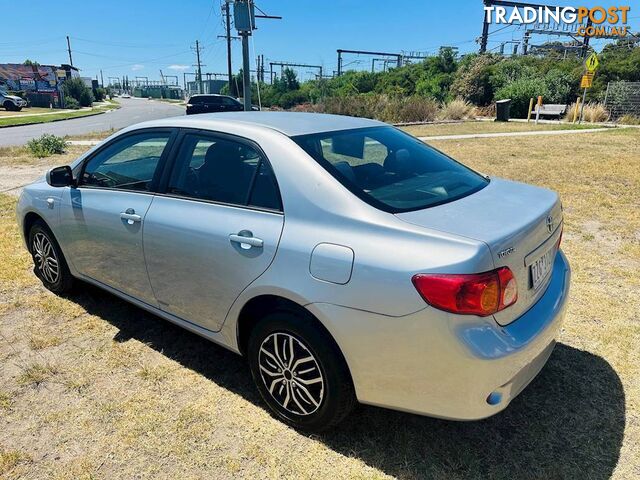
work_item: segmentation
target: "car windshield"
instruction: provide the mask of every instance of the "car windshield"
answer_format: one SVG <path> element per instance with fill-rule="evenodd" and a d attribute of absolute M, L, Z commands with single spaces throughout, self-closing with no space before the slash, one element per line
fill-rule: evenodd
<path fill-rule="evenodd" d="M 291 138 L 332 175 L 356 195 L 376 207 L 394 213 L 421 209 L 453 201 L 476 192 L 488 184 L 489 180 L 484 177 L 417 139 L 395 128 L 385 126 L 296 136 Z"/>

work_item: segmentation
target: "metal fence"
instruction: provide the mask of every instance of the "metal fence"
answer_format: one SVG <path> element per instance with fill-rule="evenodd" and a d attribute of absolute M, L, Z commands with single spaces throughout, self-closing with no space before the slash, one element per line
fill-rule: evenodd
<path fill-rule="evenodd" d="M 632 115 L 640 117 L 640 82 L 632 82 L 618 81 L 608 83 L 604 102 L 607 109 L 610 113 L 613 120 L 625 115 Z"/>

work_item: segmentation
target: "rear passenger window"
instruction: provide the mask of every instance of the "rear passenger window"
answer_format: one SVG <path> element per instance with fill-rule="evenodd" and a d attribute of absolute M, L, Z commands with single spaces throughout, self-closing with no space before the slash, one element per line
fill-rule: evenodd
<path fill-rule="evenodd" d="M 281 203 L 274 176 L 268 163 L 256 149 L 243 143 L 217 137 L 192 134 L 188 134 L 184 138 L 178 154 L 176 163 L 168 185 L 168 193 L 191 198 L 238 205 L 247 205 L 270 209 L 281 210 Z"/>

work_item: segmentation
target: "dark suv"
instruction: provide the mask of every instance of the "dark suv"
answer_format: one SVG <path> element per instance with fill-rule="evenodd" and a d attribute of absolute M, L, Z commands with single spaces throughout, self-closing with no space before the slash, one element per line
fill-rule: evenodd
<path fill-rule="evenodd" d="M 204 113 L 222 112 L 243 111 L 244 109 L 242 103 L 230 96 L 210 94 L 199 94 L 191 97 L 186 106 L 187 106 L 186 115 Z"/>

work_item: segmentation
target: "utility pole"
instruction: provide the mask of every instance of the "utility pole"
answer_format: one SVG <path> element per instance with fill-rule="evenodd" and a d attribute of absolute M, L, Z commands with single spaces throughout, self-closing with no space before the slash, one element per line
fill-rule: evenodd
<path fill-rule="evenodd" d="M 243 64 L 243 93 L 244 111 L 251 111 L 251 90 L 249 44 L 249 37 L 255 28 L 255 18 L 276 19 L 280 19 L 283 17 L 267 15 L 254 5 L 253 0 L 235 0 L 234 5 L 234 24 L 242 40 Z M 257 15 L 253 12 L 256 8 L 261 14 Z"/>
<path fill-rule="evenodd" d="M 102 69 L 100 69 L 100 73 L 101 87 L 104 88 L 104 84 L 103 75 Z"/>
<path fill-rule="evenodd" d="M 243 70 L 243 95 L 244 111 L 251 111 L 251 91 L 250 74 L 249 51 L 249 39 L 250 31 L 248 32 L 240 32 L 242 39 Z"/>
<path fill-rule="evenodd" d="M 195 49 L 197 60 L 197 76 L 196 80 L 198 83 L 198 93 L 202 94 L 203 92 L 204 94 L 203 87 L 201 67 L 202 66 L 200 58 L 200 49 L 199 40 L 196 40 L 196 45 Z"/>
<path fill-rule="evenodd" d="M 71 51 L 70 40 L 69 36 L 66 36 L 67 43 L 68 47 L 68 53 L 70 65 L 73 66 L 72 53 Z"/>
<path fill-rule="evenodd" d="M 227 55 L 227 61 L 228 79 L 229 91 L 231 94 L 232 90 L 233 75 L 232 66 L 232 60 L 231 37 L 230 12 L 230 5 L 228 0 L 227 0 L 224 5 L 226 21 L 226 33 Z"/>

